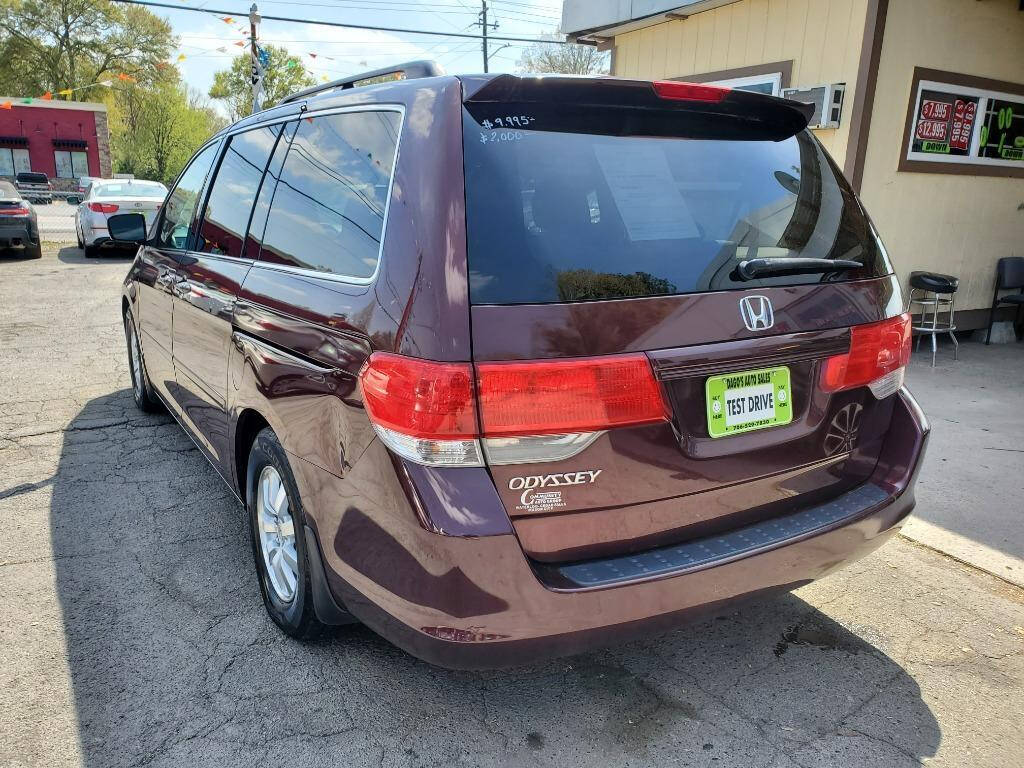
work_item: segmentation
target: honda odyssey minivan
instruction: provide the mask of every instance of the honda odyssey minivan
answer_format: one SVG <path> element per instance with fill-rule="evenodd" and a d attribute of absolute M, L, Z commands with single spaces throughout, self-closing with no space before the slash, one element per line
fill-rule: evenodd
<path fill-rule="evenodd" d="M 415 62 L 311 88 L 223 130 L 195 153 L 149 229 L 137 213 L 110 217 L 113 238 L 141 243 L 123 288 L 122 308 L 135 401 L 143 410 L 168 409 L 246 507 L 260 588 L 270 617 L 290 636 L 311 637 L 328 625 L 360 621 L 417 657 L 451 668 L 495 667 L 575 652 L 673 627 L 726 604 L 804 585 L 875 549 L 891 536 L 914 507 L 913 487 L 930 428 L 903 382 L 911 334 L 894 268 L 857 196 L 808 128 L 809 106 L 768 96 L 698 84 L 592 77 L 445 76 L 430 62 Z"/>

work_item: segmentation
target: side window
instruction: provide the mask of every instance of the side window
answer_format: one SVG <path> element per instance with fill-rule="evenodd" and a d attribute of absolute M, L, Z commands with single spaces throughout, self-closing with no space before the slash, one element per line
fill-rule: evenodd
<path fill-rule="evenodd" d="M 215 157 L 218 144 L 214 143 L 201 151 L 192 161 L 166 200 L 157 235 L 157 247 L 180 250 L 184 250 L 187 246 L 190 226 L 192 222 L 205 179 Z"/>
<path fill-rule="evenodd" d="M 242 255 L 242 249 L 251 211 L 265 169 L 281 129 L 279 124 L 236 134 L 230 138 L 210 188 L 195 250 L 214 254 L 238 257 Z"/>
<path fill-rule="evenodd" d="M 296 121 L 286 124 L 282 135 L 275 149 L 262 182 L 253 210 L 243 251 L 245 258 L 256 259 L 259 255 L 270 207 L 289 145 L 297 126 Z"/>
<path fill-rule="evenodd" d="M 376 270 L 384 226 L 384 215 L 396 151 L 401 118 L 394 110 L 343 113 L 303 119 L 300 123 L 286 158 L 269 212 L 260 256 L 260 260 L 350 277 L 367 278 Z"/>

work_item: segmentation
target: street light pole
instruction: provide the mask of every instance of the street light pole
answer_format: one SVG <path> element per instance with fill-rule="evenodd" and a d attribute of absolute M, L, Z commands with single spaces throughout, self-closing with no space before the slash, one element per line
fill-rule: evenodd
<path fill-rule="evenodd" d="M 252 113 L 260 111 L 263 94 L 263 67 L 259 55 L 259 50 L 257 42 L 258 28 L 261 19 L 256 2 L 251 5 L 249 16 L 250 28 L 251 73 L 253 96 Z"/>

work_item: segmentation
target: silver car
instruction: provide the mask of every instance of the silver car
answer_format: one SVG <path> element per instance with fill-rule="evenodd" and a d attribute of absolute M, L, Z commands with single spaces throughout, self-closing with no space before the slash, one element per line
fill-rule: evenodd
<path fill-rule="evenodd" d="M 121 248 L 122 244 L 111 241 L 107 223 L 108 216 L 125 213 L 141 213 L 149 226 L 167 195 L 168 189 L 159 182 L 138 180 L 96 179 L 91 185 L 83 201 L 79 204 L 76 214 L 76 231 L 79 247 L 83 248 L 87 257 L 96 257 L 105 249 Z"/>

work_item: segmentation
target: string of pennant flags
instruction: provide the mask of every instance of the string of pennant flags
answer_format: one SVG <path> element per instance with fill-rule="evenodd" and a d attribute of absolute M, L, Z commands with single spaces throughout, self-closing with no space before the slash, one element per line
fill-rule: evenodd
<path fill-rule="evenodd" d="M 16 101 L 8 100 L 0 103 L 0 109 L 8 110 L 12 109 L 15 103 L 22 104 L 31 104 L 36 101 L 52 101 L 56 95 L 65 97 L 69 100 L 75 92 L 97 87 L 112 87 L 114 83 L 113 78 L 99 80 L 95 82 L 75 88 L 62 89 L 55 92 L 47 91 L 38 97 L 27 97 Z M 115 76 L 118 81 L 129 83 L 137 82 L 137 78 L 127 73 L 121 72 Z"/>

